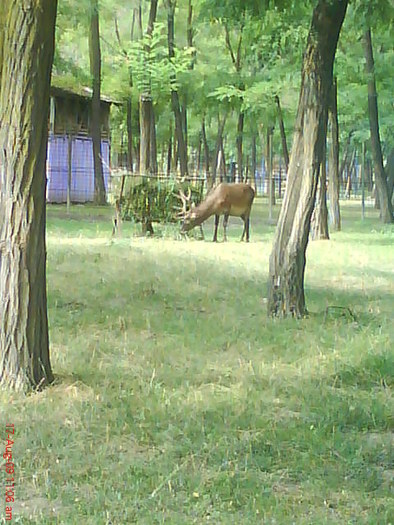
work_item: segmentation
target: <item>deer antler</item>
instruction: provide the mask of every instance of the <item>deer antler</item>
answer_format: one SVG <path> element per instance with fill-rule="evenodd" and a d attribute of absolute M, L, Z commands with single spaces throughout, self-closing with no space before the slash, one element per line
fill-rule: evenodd
<path fill-rule="evenodd" d="M 185 193 L 181 190 L 183 189 L 179 189 L 179 192 L 177 196 L 182 202 L 182 208 L 180 212 L 178 212 L 177 216 L 182 217 L 184 217 L 187 213 L 188 212 L 187 208 L 187 204 L 190 203 L 191 199 L 191 188 L 189 187 L 186 196 Z"/>

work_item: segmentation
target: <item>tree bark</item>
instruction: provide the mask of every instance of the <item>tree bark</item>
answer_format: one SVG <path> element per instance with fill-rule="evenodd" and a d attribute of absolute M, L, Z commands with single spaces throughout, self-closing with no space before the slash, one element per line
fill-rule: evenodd
<path fill-rule="evenodd" d="M 227 177 L 226 158 L 224 149 L 223 136 L 221 136 L 220 145 L 221 158 L 222 162 L 221 164 L 222 172 L 221 170 L 222 175 L 221 177 L 221 181 L 226 181 Z"/>
<path fill-rule="evenodd" d="M 386 171 L 387 175 L 388 189 L 389 200 L 392 202 L 393 197 L 394 181 L 394 148 L 391 148 L 388 157 L 385 171 Z"/>
<path fill-rule="evenodd" d="M 244 120 L 245 113 L 241 110 L 238 117 L 237 132 L 236 142 L 237 154 L 237 182 L 243 182 L 243 142 Z"/>
<path fill-rule="evenodd" d="M 205 174 L 208 182 L 210 179 L 210 156 L 209 147 L 206 134 L 205 119 L 203 116 L 201 132 L 202 134 L 202 140 L 204 151 L 204 162 Z"/>
<path fill-rule="evenodd" d="M 302 318 L 307 312 L 305 304 L 304 281 L 306 254 L 311 218 L 315 200 L 318 177 L 323 155 L 329 93 L 332 83 L 333 64 L 339 35 L 347 7 L 347 0 L 320 0 L 313 11 L 312 20 L 303 60 L 300 96 L 290 161 L 287 186 L 276 230 L 273 247 L 270 258 L 268 290 L 268 314 L 283 317 L 290 315 Z"/>
<path fill-rule="evenodd" d="M 89 40 L 90 71 L 92 78 L 92 104 L 91 127 L 91 134 L 93 146 L 94 176 L 94 200 L 95 204 L 101 205 L 106 203 L 106 195 L 102 162 L 101 141 L 101 56 L 99 30 L 99 23 L 98 0 L 91 0 L 91 4 Z"/>
<path fill-rule="evenodd" d="M 380 216 L 383 223 L 393 223 L 393 209 L 389 198 L 386 175 L 384 170 L 382 153 L 379 130 L 377 95 L 374 68 L 374 62 L 371 35 L 371 30 L 369 29 L 365 32 L 363 40 L 366 63 L 366 70 L 368 77 L 368 108 L 370 127 L 371 142 L 374 165 L 376 185 L 380 206 Z"/>
<path fill-rule="evenodd" d="M 172 86 L 171 89 L 171 103 L 175 121 L 175 129 L 178 147 L 178 151 L 181 175 L 181 177 L 188 177 L 187 153 L 187 149 L 184 135 L 182 114 L 180 107 L 178 91 L 175 89 L 176 79 L 174 74 L 171 79 Z M 168 52 L 170 61 L 174 59 L 175 55 L 174 44 L 174 22 L 175 2 L 172 0 L 167 0 L 167 14 L 168 36 Z"/>
<path fill-rule="evenodd" d="M 320 169 L 320 173 L 316 201 L 311 222 L 312 225 L 311 232 L 313 240 L 329 240 L 328 219 L 328 214 L 326 194 L 326 139 L 325 141 Z"/>
<path fill-rule="evenodd" d="M 169 178 L 171 174 L 171 168 L 172 148 L 172 126 L 170 126 L 170 133 L 167 151 L 167 177 Z"/>
<path fill-rule="evenodd" d="M 150 94 L 140 94 L 140 172 L 142 175 L 146 175 L 150 173 L 150 162 L 151 158 L 150 154 L 151 126 L 151 119 L 152 99 Z"/>
<path fill-rule="evenodd" d="M 272 221 L 273 219 L 273 206 L 276 204 L 275 199 L 275 184 L 273 172 L 273 154 L 272 150 L 273 134 L 273 128 L 268 125 L 266 136 L 266 168 L 268 188 L 269 212 L 269 220 Z"/>
<path fill-rule="evenodd" d="M 198 176 L 199 176 L 201 169 L 201 162 L 202 144 L 202 135 L 200 132 L 199 134 L 198 146 L 197 151 L 197 159 L 195 175 Z"/>
<path fill-rule="evenodd" d="M 133 171 L 133 144 L 132 121 L 132 106 L 131 95 L 127 100 L 127 148 L 128 152 L 127 159 L 127 164 L 128 170 L 132 175 Z"/>
<path fill-rule="evenodd" d="M 252 171 L 251 179 L 253 187 L 255 191 L 255 195 L 257 196 L 256 172 L 257 170 L 257 132 L 254 131 L 252 135 L 252 139 L 251 158 L 251 173 Z"/>
<path fill-rule="evenodd" d="M 278 118 L 279 122 L 279 126 L 281 138 L 283 155 L 285 164 L 286 173 L 288 172 L 289 164 L 289 156 L 286 136 L 284 124 L 282 111 L 280 103 L 280 100 L 278 96 L 275 96 L 275 100 L 277 107 Z"/>
<path fill-rule="evenodd" d="M 149 150 L 150 158 L 150 171 L 151 175 L 157 176 L 158 172 L 157 153 L 156 129 L 155 113 L 154 111 L 153 102 L 151 99 L 150 118 L 150 142 L 149 140 L 150 147 L 150 152 Z"/>
<path fill-rule="evenodd" d="M 329 100 L 328 116 L 331 132 L 331 147 L 329 151 L 329 157 L 328 161 L 329 165 L 329 198 L 330 208 L 331 228 L 335 231 L 341 231 L 341 222 L 339 200 L 340 189 L 339 180 L 339 132 L 337 106 L 337 80 L 334 78 Z"/>
<path fill-rule="evenodd" d="M 350 160 L 349 164 L 348 162 L 346 177 L 347 175 L 346 182 L 345 197 L 350 200 L 352 189 L 352 173 L 354 165 L 355 157 L 356 153 L 356 149 L 354 148 L 351 155 Z"/>
<path fill-rule="evenodd" d="M 57 4 L 56 0 L 22 0 L 18 2 L 3 0 L 0 6 L 0 19 L 6 21 L 2 33 L 2 65 L 0 81 L 0 311 L 0 384 L 11 389 L 22 390 L 36 389 L 53 380 L 49 352 L 46 283 L 46 246 L 45 242 L 46 202 L 46 160 L 49 106 L 49 90 L 54 48 L 55 23 Z"/>
<path fill-rule="evenodd" d="M 154 110 L 153 105 L 150 84 L 150 79 L 145 90 L 140 96 L 140 109 L 139 113 L 140 117 L 140 173 L 144 175 L 149 174 L 152 168 L 151 163 L 152 158 L 151 149 L 151 141 L 156 132 L 155 127 L 151 131 L 151 125 L 155 120 L 152 114 Z M 146 34 L 151 37 L 153 31 L 153 27 L 156 19 L 158 0 L 151 0 L 149 16 Z M 145 47 L 145 53 L 149 54 L 150 50 L 149 45 Z"/>
<path fill-rule="evenodd" d="M 224 115 L 222 120 L 220 120 L 220 114 L 218 114 L 218 130 L 216 142 L 215 153 L 213 162 L 212 173 L 212 177 L 211 181 L 208 181 L 207 185 L 208 189 L 213 187 L 216 181 L 218 162 L 221 145 L 224 129 L 227 118 L 227 114 Z"/>

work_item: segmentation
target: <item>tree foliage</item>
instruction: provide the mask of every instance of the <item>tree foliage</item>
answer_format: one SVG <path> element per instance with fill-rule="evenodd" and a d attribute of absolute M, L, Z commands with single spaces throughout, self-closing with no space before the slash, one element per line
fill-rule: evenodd
<path fill-rule="evenodd" d="M 103 92 L 121 101 L 131 97 L 133 109 L 134 142 L 138 136 L 137 122 L 138 97 L 150 81 L 156 119 L 158 148 L 166 148 L 174 129 L 171 113 L 171 88 L 177 89 L 181 101 L 188 99 L 188 131 L 189 154 L 198 148 L 201 132 L 201 121 L 205 118 L 207 138 L 211 153 L 215 149 L 218 114 L 227 116 L 223 142 L 228 161 L 236 154 L 237 116 L 240 110 L 246 115 L 243 133 L 245 155 L 249 154 L 251 142 L 256 129 L 264 136 L 266 127 L 276 125 L 275 96 L 280 98 L 286 130 L 291 138 L 298 98 L 302 57 L 309 28 L 310 14 L 316 2 L 289 0 L 240 1 L 220 0 L 192 0 L 193 14 L 192 23 L 193 47 L 187 47 L 188 0 L 177 0 L 175 14 L 175 58 L 168 58 L 165 3 L 159 3 L 156 23 L 151 37 L 142 35 L 136 13 L 141 5 L 142 27 L 146 26 L 150 3 L 142 0 L 101 0 L 99 4 L 103 60 L 102 75 Z M 350 4 L 339 43 L 334 73 L 338 80 L 338 107 L 340 143 L 344 144 L 351 131 L 351 146 L 361 149 L 362 142 L 369 141 L 366 77 L 361 39 L 365 27 L 370 26 L 373 34 L 376 79 L 383 153 L 386 159 L 393 146 L 392 89 L 393 59 L 392 1 L 387 0 L 355 0 Z M 55 73 L 72 78 L 77 85 L 89 83 L 86 31 L 88 20 L 88 0 L 60 0 L 55 63 Z M 113 121 L 116 125 L 115 136 L 120 137 L 120 130 L 126 128 L 125 117 L 119 112 Z M 229 48 L 229 41 L 235 58 L 241 35 L 240 68 L 235 68 Z M 280 142 L 279 133 L 274 131 L 274 149 L 278 150 Z M 117 138 L 113 149 L 119 147 Z"/>

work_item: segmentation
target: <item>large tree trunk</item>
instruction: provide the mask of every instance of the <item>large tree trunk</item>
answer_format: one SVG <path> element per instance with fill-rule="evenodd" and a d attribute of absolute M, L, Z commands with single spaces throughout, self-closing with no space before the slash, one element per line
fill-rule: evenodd
<path fill-rule="evenodd" d="M 0 311 L 0 383 L 4 386 L 19 390 L 35 389 L 53 380 L 49 354 L 46 284 L 45 206 L 46 182 L 46 161 L 49 103 L 49 89 L 54 47 L 55 22 L 57 5 L 56 0 L 22 0 L 18 2 L 3 0 L 0 6 L 0 20 L 6 21 L 0 36 L 2 51 L 2 67 L 0 81 Z"/>
<path fill-rule="evenodd" d="M 102 163 L 101 140 L 101 56 L 99 32 L 99 23 L 98 0 L 91 0 L 91 7 L 89 41 L 90 70 L 92 78 L 92 104 L 91 127 L 91 134 L 93 145 L 94 177 L 94 203 L 101 205 L 106 203 L 106 196 Z"/>
<path fill-rule="evenodd" d="M 277 226 L 270 260 L 268 290 L 268 313 L 275 316 L 291 316 L 302 317 L 307 313 L 305 303 L 304 289 L 305 257 L 309 234 L 311 217 L 314 205 L 319 171 L 323 155 L 329 93 L 331 88 L 333 64 L 339 35 L 347 7 L 347 0 L 320 0 L 314 10 L 305 53 L 303 58 L 301 89 L 289 169 L 287 186 Z"/>
<path fill-rule="evenodd" d="M 330 95 L 328 113 L 328 119 L 331 131 L 331 147 L 329 151 L 329 157 L 328 161 L 329 167 L 329 196 L 330 210 L 331 226 L 334 231 L 341 231 L 341 222 L 339 200 L 340 189 L 339 180 L 339 132 L 337 108 L 337 82 L 335 77 Z"/>
<path fill-rule="evenodd" d="M 374 62 L 370 28 L 365 32 L 363 41 L 366 63 L 366 70 L 368 77 L 368 106 L 371 140 L 372 152 L 374 163 L 376 185 L 380 208 L 380 214 L 381 220 L 385 223 L 389 223 L 393 222 L 393 211 L 391 203 L 391 199 L 389 199 L 386 175 L 383 166 L 383 159 L 380 139 L 378 115 L 377 95 L 374 68 Z"/>

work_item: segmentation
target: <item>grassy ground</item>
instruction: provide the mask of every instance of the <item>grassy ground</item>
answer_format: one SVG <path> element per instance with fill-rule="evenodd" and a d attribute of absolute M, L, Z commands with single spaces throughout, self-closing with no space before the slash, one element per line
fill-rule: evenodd
<path fill-rule="evenodd" d="M 41 392 L 27 397 L 0 393 L 1 420 L 15 424 L 16 501 L 13 508 L 13 523 L 32 524 L 205 524 L 393 524 L 393 406 L 391 389 L 394 370 L 393 346 L 393 230 L 379 222 L 373 209 L 368 209 L 365 221 L 361 222 L 359 208 L 349 203 L 343 206 L 343 232 L 332 235 L 332 241 L 310 243 L 307 254 L 306 299 L 311 316 L 303 321 L 277 321 L 266 318 L 265 297 L 268 261 L 274 227 L 266 221 L 266 205 L 257 201 L 252 216 L 252 242 L 248 245 L 238 243 L 243 224 L 231 218 L 228 244 L 179 240 L 173 227 L 161 230 L 159 238 L 145 239 L 134 235 L 136 227 L 125 224 L 122 239 L 111 240 L 110 211 L 75 206 L 69 219 L 61 206 L 48 208 L 48 279 L 51 356 L 57 383 Z M 325 308 L 332 306 L 349 307 L 354 317 L 344 311 Z M 211 234 L 211 223 L 204 230 Z"/>

